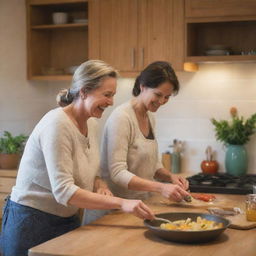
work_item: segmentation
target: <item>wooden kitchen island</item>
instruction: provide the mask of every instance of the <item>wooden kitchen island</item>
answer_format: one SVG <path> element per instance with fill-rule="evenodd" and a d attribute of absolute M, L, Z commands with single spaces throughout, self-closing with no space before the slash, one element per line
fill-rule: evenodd
<path fill-rule="evenodd" d="M 240 230 L 228 228 L 217 240 L 211 242 L 195 244 L 182 244 L 163 240 L 153 235 L 144 225 L 142 220 L 130 214 L 121 213 L 120 211 L 116 211 L 88 225 L 84 226 L 66 234 L 46 242 L 29 250 L 29 256 L 40 256 L 45 255 L 58 256 L 62 255 L 101 256 L 168 256 L 197 256 L 201 255 L 210 256 L 216 255 L 227 256 L 256 256 L 256 229 L 244 230 Z M 155 196 L 146 202 L 155 213 L 172 212 L 207 212 L 206 207 L 195 207 L 173 204 L 165 205 L 159 196 Z M 244 207 L 245 195 L 224 195 L 216 194 L 218 201 L 223 203 L 227 202 L 228 206 Z"/>

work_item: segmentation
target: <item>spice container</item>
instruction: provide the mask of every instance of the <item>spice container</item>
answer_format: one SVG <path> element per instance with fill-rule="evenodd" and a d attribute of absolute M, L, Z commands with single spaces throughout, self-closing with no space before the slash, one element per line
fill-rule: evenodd
<path fill-rule="evenodd" d="M 249 194 L 248 196 L 247 194 L 246 201 L 246 217 L 248 221 L 256 221 L 256 194 Z"/>

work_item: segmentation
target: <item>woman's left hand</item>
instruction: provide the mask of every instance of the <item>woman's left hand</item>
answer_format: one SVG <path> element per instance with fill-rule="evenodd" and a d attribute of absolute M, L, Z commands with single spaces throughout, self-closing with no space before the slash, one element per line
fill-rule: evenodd
<path fill-rule="evenodd" d="M 94 192 L 95 192 L 102 195 L 113 196 L 112 192 L 109 189 L 107 185 L 100 177 L 96 176 L 95 178 L 94 185 Z"/>
<path fill-rule="evenodd" d="M 188 190 L 189 188 L 189 184 L 188 180 L 183 177 L 179 176 L 180 175 L 171 174 L 171 181 L 173 184 L 177 184 L 178 185 L 185 190 Z"/>
<path fill-rule="evenodd" d="M 104 195 L 113 196 L 112 192 L 107 188 L 103 188 L 101 187 L 97 189 L 96 192 L 96 193 Z"/>

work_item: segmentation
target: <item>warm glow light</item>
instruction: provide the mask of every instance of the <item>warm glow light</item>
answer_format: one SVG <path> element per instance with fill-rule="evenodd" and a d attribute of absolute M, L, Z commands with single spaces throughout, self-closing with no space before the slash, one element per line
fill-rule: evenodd
<path fill-rule="evenodd" d="M 195 72 L 199 70 L 199 68 L 197 64 L 195 63 L 189 62 L 185 62 L 184 65 L 184 71 L 193 72 Z"/>

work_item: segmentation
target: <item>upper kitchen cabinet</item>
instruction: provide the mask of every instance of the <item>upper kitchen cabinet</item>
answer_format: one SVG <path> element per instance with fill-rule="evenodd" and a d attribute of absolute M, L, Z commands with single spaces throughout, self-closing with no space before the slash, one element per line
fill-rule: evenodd
<path fill-rule="evenodd" d="M 92 24 L 93 27 L 90 33 L 91 37 L 97 42 L 92 42 L 90 49 L 92 48 L 91 58 L 97 58 L 103 60 L 112 65 L 120 70 L 125 71 L 136 70 L 135 58 L 137 46 L 137 22 L 138 18 L 137 7 L 137 0 L 96 0 L 92 2 L 92 9 L 93 21 L 97 21 Z"/>
<path fill-rule="evenodd" d="M 91 38 L 95 39 L 90 46 L 90 57 L 101 59 L 109 63 L 119 70 L 120 70 L 122 75 L 129 76 L 134 76 L 148 64 L 157 60 L 165 60 L 171 62 L 175 69 L 182 69 L 183 65 L 183 44 L 184 40 L 183 35 L 184 18 L 183 11 L 183 1 L 179 0 L 97 0 L 92 2 L 92 16 L 90 20 L 94 21 L 90 33 Z"/>
<path fill-rule="evenodd" d="M 76 66 L 88 59 L 88 1 L 84 0 L 26 0 L 27 10 L 27 67 L 28 65 L 27 74 L 29 80 L 70 80 Z"/>
<path fill-rule="evenodd" d="M 184 54 L 184 0 L 141 0 L 139 3 L 139 15 L 138 38 L 138 66 L 141 71 L 144 67 L 154 61 L 161 60 L 169 61 L 171 63 L 175 70 L 183 70 Z"/>
<path fill-rule="evenodd" d="M 252 15 L 252 16 L 256 14 L 256 1 L 254 0 L 198 0 L 185 0 L 186 2 L 186 7 L 185 9 L 186 17 L 198 18 L 201 17 L 217 17 L 238 16 L 248 16 Z"/>
<path fill-rule="evenodd" d="M 203 62 L 228 62 L 251 61 L 256 61 L 256 0 L 246 0 L 242 1 L 238 0 L 185 0 L 185 61 L 198 63 Z"/>

